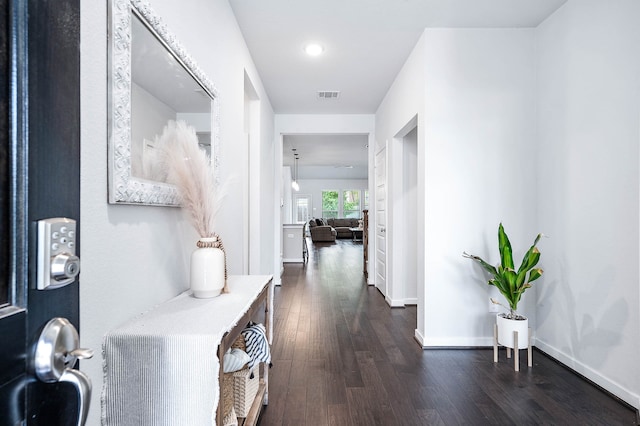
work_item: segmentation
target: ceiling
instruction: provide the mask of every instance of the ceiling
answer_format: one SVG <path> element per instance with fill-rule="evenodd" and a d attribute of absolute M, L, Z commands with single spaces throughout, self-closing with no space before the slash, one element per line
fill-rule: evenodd
<path fill-rule="evenodd" d="M 536 27 L 567 0 L 270 0 L 229 0 L 272 106 L 276 114 L 374 114 L 390 86 L 426 27 Z M 293 165 L 292 147 L 296 147 L 300 155 L 299 178 L 314 177 L 321 170 L 331 176 L 367 178 L 367 167 L 366 136 L 312 135 L 286 136 L 283 151 L 283 165 Z M 316 57 L 309 57 L 302 49 L 311 41 L 323 44 L 324 53 Z M 317 91 L 340 91 L 338 99 L 318 99 Z M 355 166 L 350 176 L 344 166 Z"/>
<path fill-rule="evenodd" d="M 294 148 L 299 157 L 298 164 L 298 178 L 303 179 L 337 178 L 348 179 L 367 179 L 368 173 L 368 135 L 352 135 L 315 134 L 311 135 L 283 135 L 283 165 L 294 167 Z"/>
<path fill-rule="evenodd" d="M 535 27 L 567 1 L 564 0 L 306 0 L 229 0 L 271 103 L 276 114 L 374 114 L 385 94 L 426 27 Z M 310 40 L 324 45 L 325 52 L 317 57 L 310 57 L 302 50 Z M 317 91 L 340 91 L 338 99 L 318 100 Z"/>

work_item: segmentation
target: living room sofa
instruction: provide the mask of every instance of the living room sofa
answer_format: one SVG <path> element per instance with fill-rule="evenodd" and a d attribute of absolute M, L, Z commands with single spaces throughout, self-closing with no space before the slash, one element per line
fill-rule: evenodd
<path fill-rule="evenodd" d="M 359 226 L 359 219 L 355 218 L 329 218 L 327 219 L 311 219 L 309 222 L 309 230 L 311 235 L 312 241 L 334 241 L 338 238 L 352 238 L 353 235 L 349 228 L 354 228 Z"/>
<path fill-rule="evenodd" d="M 328 218 L 326 220 L 328 225 L 335 229 L 337 234 L 337 238 L 352 238 L 353 235 L 349 228 L 357 228 L 359 224 L 359 218 Z"/>
<path fill-rule="evenodd" d="M 328 225 L 323 219 L 311 219 L 308 224 L 309 228 L 310 235 L 313 242 L 335 242 L 337 233 L 333 227 Z"/>

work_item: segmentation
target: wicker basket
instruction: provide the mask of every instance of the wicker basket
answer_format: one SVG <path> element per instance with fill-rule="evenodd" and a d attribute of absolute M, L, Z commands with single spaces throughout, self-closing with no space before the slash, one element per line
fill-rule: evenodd
<path fill-rule="evenodd" d="M 237 418 L 235 410 L 233 406 L 231 406 L 231 408 L 229 412 L 224 416 L 223 422 L 223 426 L 238 426 L 238 418 Z"/>
<path fill-rule="evenodd" d="M 226 419 L 232 411 L 235 418 L 234 401 L 234 396 L 235 378 L 233 377 L 233 373 L 224 373 L 223 376 L 223 382 L 221 385 L 221 394 L 222 414 L 226 424 Z"/>
<path fill-rule="evenodd" d="M 232 373 L 234 381 L 234 405 L 237 417 L 246 417 L 252 405 L 258 390 L 260 380 L 257 366 L 250 370 L 249 368 L 245 368 L 236 372 Z M 253 371 L 253 378 L 251 378 L 251 374 Z"/>
<path fill-rule="evenodd" d="M 246 351 L 246 343 L 243 335 L 241 333 L 236 339 L 231 346 L 232 349 L 235 348 L 241 349 L 242 351 Z"/>

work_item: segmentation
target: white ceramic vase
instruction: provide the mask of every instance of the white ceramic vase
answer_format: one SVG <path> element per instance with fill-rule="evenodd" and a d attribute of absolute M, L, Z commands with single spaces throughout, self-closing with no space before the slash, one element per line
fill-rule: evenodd
<path fill-rule="evenodd" d="M 195 298 L 210 298 L 218 296 L 224 287 L 225 283 L 225 255 L 222 249 L 218 247 L 218 239 L 214 237 L 212 238 L 201 238 L 198 242 L 198 248 L 191 254 L 190 271 L 190 287 Z"/>
<path fill-rule="evenodd" d="M 518 349 L 523 349 L 528 348 L 529 335 L 528 326 L 528 319 L 526 318 L 519 320 L 508 319 L 502 316 L 502 314 L 498 314 L 497 317 L 498 339 L 498 343 L 503 346 L 510 348 L 515 348 L 514 341 L 514 331 L 518 331 L 518 340 L 517 345 Z"/>

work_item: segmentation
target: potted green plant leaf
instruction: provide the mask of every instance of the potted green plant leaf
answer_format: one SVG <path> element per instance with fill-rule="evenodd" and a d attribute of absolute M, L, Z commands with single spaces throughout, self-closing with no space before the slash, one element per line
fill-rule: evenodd
<path fill-rule="evenodd" d="M 518 304 L 524 292 L 531 287 L 531 283 L 542 276 L 543 270 L 536 267 L 540 258 L 540 252 L 536 246 L 543 234 L 538 234 L 533 244 L 525 254 L 520 265 L 516 270 L 514 263 L 511 244 L 501 222 L 498 229 L 498 242 L 501 262 L 495 267 L 488 263 L 478 256 L 463 252 L 463 256 L 475 261 L 492 276 L 487 284 L 495 286 L 508 302 L 510 312 L 498 314 L 497 318 L 498 330 L 498 342 L 506 347 L 514 348 L 513 330 L 518 331 L 518 348 L 525 348 L 528 344 L 528 319 L 516 313 Z M 500 304 L 495 299 L 491 299 L 493 303 Z"/>

